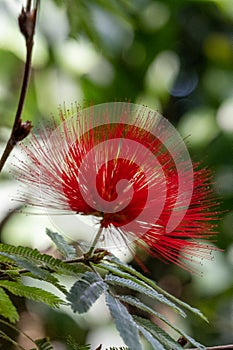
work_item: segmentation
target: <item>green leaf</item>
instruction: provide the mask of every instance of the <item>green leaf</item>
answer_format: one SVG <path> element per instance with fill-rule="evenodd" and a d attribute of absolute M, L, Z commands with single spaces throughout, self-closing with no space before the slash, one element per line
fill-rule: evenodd
<path fill-rule="evenodd" d="M 67 291 L 65 287 L 60 284 L 57 278 L 48 271 L 27 260 L 23 258 L 19 257 L 6 253 L 1 253 L 13 260 L 17 265 L 18 266 L 26 270 L 25 272 L 21 272 L 21 276 L 24 275 L 30 276 L 30 277 L 39 279 L 43 280 L 52 284 L 65 294 L 67 293 Z M 15 270 L 11 271 L 14 272 L 14 271 Z"/>
<path fill-rule="evenodd" d="M 72 350 L 91 350 L 91 345 L 89 344 L 85 345 L 81 345 L 76 343 L 75 339 L 69 335 L 67 338 L 66 343 L 66 344 L 70 346 Z"/>
<path fill-rule="evenodd" d="M 5 265 L 9 265 L 13 263 L 12 259 L 7 256 L 8 255 L 2 254 L 0 251 L 0 263 Z"/>
<path fill-rule="evenodd" d="M 105 261 L 115 265 L 122 270 L 128 272 L 129 274 L 134 276 L 143 281 L 149 286 L 169 299 L 175 303 L 176 303 L 187 310 L 188 310 L 201 318 L 207 322 L 208 322 L 207 318 L 203 315 L 201 311 L 193 307 L 172 295 L 165 291 L 160 287 L 155 282 L 148 278 L 143 275 L 134 269 L 133 267 L 126 264 L 113 255 L 112 254 L 105 259 Z"/>
<path fill-rule="evenodd" d="M 38 350 L 54 350 L 54 349 L 50 342 L 48 338 L 42 338 L 44 339 L 39 339 L 35 341 L 36 346 L 37 344 Z"/>
<path fill-rule="evenodd" d="M 24 297 L 35 301 L 39 301 L 47 304 L 52 307 L 59 307 L 61 303 L 62 304 L 65 304 L 63 303 L 65 302 L 55 295 L 49 292 L 36 287 L 26 286 L 17 282 L 4 280 L 0 280 L 0 287 L 7 289 L 8 291 L 17 296 Z"/>
<path fill-rule="evenodd" d="M 84 313 L 87 312 L 92 305 L 100 296 L 106 288 L 105 284 L 101 278 L 97 274 L 93 272 L 87 272 L 83 274 L 79 280 L 75 282 L 67 296 L 67 300 L 71 302 L 71 307 L 74 312 Z"/>
<path fill-rule="evenodd" d="M 172 308 L 177 312 L 184 317 L 185 317 L 185 313 L 176 305 L 165 297 L 164 296 L 163 294 L 159 293 L 148 286 L 145 283 L 142 285 L 141 281 L 134 280 L 133 282 L 130 278 L 130 274 L 128 279 L 109 274 L 105 276 L 105 280 L 108 284 L 113 285 L 117 285 L 122 287 L 126 287 L 132 290 L 136 291 L 162 303 Z"/>
<path fill-rule="evenodd" d="M 117 296 L 119 300 L 138 308 L 158 318 L 173 329 L 178 333 L 183 336 L 192 344 L 197 347 L 201 345 L 200 344 L 187 334 L 172 323 L 165 317 L 140 301 L 140 300 L 132 296 L 119 296 L 121 295 Z"/>
<path fill-rule="evenodd" d="M 76 257 L 76 251 L 74 247 L 68 244 L 65 240 L 63 236 L 55 232 L 53 232 L 47 228 L 46 231 L 46 233 L 51 239 L 55 244 L 58 250 L 65 258 L 72 259 Z"/>
<path fill-rule="evenodd" d="M 15 307 L 9 297 L 1 287 L 0 289 L 0 315 L 6 318 L 8 318 L 10 322 L 14 323 L 19 320 L 19 316 L 17 311 Z"/>
<path fill-rule="evenodd" d="M 162 344 L 156 339 L 152 336 L 150 332 L 149 332 L 144 328 L 142 326 L 138 326 L 138 328 L 147 341 L 151 344 L 153 350 L 166 350 Z"/>
<path fill-rule="evenodd" d="M 164 331 L 159 327 L 151 322 L 150 320 L 137 316 L 133 316 L 134 319 L 138 325 L 139 330 L 143 333 L 142 327 L 144 329 L 151 334 L 154 338 L 158 340 L 161 345 L 164 345 L 165 349 L 170 350 L 182 350 L 183 348 L 173 339 Z M 146 334 L 145 331 L 144 334 Z"/>
<path fill-rule="evenodd" d="M 127 347 L 122 347 L 118 348 L 114 347 L 110 347 L 109 350 L 131 350 Z"/>
<path fill-rule="evenodd" d="M 46 254 L 42 254 L 36 249 L 32 249 L 28 247 L 16 246 L 5 244 L 0 244 L 0 255 L 6 253 L 27 259 L 29 261 L 36 264 L 41 265 L 40 267 L 46 267 L 58 273 L 63 274 L 77 276 L 77 274 L 82 273 L 90 268 L 81 263 L 78 262 L 76 263 L 69 264 L 59 259 L 54 258 L 51 256 Z"/>
<path fill-rule="evenodd" d="M 141 343 L 140 345 L 139 335 L 136 324 L 127 309 L 120 301 L 113 297 L 107 292 L 106 293 L 106 303 L 108 306 L 111 314 L 115 322 L 116 326 L 116 327 L 125 343 L 130 349 L 137 350 L 142 350 Z"/>

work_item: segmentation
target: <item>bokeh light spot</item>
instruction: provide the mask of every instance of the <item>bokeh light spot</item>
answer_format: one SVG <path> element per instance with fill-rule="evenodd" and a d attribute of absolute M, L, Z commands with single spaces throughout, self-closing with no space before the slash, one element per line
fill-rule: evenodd
<path fill-rule="evenodd" d="M 230 99 L 223 102 L 218 110 L 217 115 L 217 122 L 220 128 L 225 131 L 228 132 L 233 133 L 233 99 Z"/>
<path fill-rule="evenodd" d="M 148 31 L 154 31 L 159 29 L 164 26 L 167 22 L 170 16 L 169 8 L 164 4 L 161 2 L 156 1 L 149 3 L 147 7 L 142 11 L 141 16 L 141 21 L 144 28 Z"/>
<path fill-rule="evenodd" d="M 183 115 L 179 123 L 178 128 L 183 137 L 189 136 L 189 142 L 194 146 L 205 146 L 216 136 L 218 132 L 218 127 L 215 118 L 214 111 L 209 109 L 196 109 Z"/>
<path fill-rule="evenodd" d="M 169 93 L 167 92 L 171 90 L 175 80 L 179 71 L 180 63 L 179 59 L 175 52 L 171 51 L 164 51 L 157 55 L 152 63 L 149 67 L 146 76 L 146 84 L 149 89 L 160 94 Z"/>
<path fill-rule="evenodd" d="M 191 71 L 189 72 L 181 71 L 172 89 L 171 90 L 171 95 L 178 97 L 183 97 L 188 95 L 196 88 L 198 81 L 198 77 L 196 73 L 197 72 Z"/>

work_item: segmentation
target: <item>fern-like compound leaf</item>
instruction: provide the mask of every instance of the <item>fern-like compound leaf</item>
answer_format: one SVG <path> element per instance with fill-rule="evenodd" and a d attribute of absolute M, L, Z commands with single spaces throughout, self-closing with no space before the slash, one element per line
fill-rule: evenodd
<path fill-rule="evenodd" d="M 66 344 L 68 345 L 70 349 L 75 350 L 91 350 L 91 345 L 89 344 L 85 345 L 81 345 L 77 343 L 75 339 L 70 335 L 69 335 L 66 340 Z"/>
<path fill-rule="evenodd" d="M 139 280 L 139 284 L 137 281 L 133 281 L 129 278 L 123 278 L 109 274 L 105 277 L 106 284 L 107 283 L 111 285 L 115 285 L 123 287 L 126 287 L 130 289 L 138 292 L 145 295 L 170 307 L 183 316 L 185 316 L 184 312 L 175 304 L 166 298 L 163 294 L 159 293 L 155 290 L 145 284 L 143 285 L 142 285 Z"/>
<path fill-rule="evenodd" d="M 44 339 L 39 339 L 35 341 L 35 343 L 37 346 L 38 350 L 54 350 L 54 349 L 50 342 L 48 338 L 42 338 Z"/>
<path fill-rule="evenodd" d="M 49 236 L 56 246 L 59 252 L 67 259 L 72 259 L 76 257 L 76 251 L 74 247 L 70 245 L 65 241 L 64 237 L 56 232 L 54 232 L 50 230 L 47 227 L 46 231 L 46 234 Z"/>
<path fill-rule="evenodd" d="M 105 284 L 101 278 L 97 274 L 93 272 L 87 272 L 83 274 L 79 280 L 75 282 L 67 296 L 67 300 L 70 301 L 72 310 L 75 312 L 83 313 L 87 312 L 92 305 L 100 296 L 106 288 Z"/>
<path fill-rule="evenodd" d="M 14 323 L 18 321 L 19 320 L 19 316 L 17 311 L 15 307 L 9 297 L 6 293 L 3 288 L 0 288 L 0 315 L 6 318 L 8 318 L 11 323 Z"/>
<path fill-rule="evenodd" d="M 118 300 L 111 295 L 110 293 L 106 292 L 106 303 L 114 320 L 116 327 L 125 343 L 130 349 L 137 350 L 142 350 L 142 347 L 139 338 L 139 333 L 135 322 L 125 306 Z"/>
<path fill-rule="evenodd" d="M 153 350 L 166 350 L 166 349 L 156 338 L 151 335 L 151 333 L 141 326 L 138 326 L 138 328 L 141 333 L 150 344 L 151 345 Z"/>
<path fill-rule="evenodd" d="M 61 260 L 46 254 L 42 254 L 36 249 L 32 249 L 28 247 L 16 246 L 5 244 L 0 244 L 0 255 L 5 255 L 1 253 L 6 253 L 20 257 L 24 258 L 33 263 L 49 269 L 60 274 L 70 275 L 77 276 L 77 274 L 82 273 L 88 269 L 84 264 L 79 263 L 72 264 L 68 264 Z"/>
<path fill-rule="evenodd" d="M 58 307 L 65 302 L 58 297 L 50 292 L 41 289 L 36 287 L 26 286 L 18 282 L 5 280 L 0 280 L 0 287 L 6 289 L 13 294 L 17 296 L 24 297 L 35 301 L 39 301 L 44 303 L 52 307 Z"/>
<path fill-rule="evenodd" d="M 177 350 L 182 350 L 183 348 L 167 333 L 149 320 L 138 316 L 133 316 L 133 317 L 136 322 L 138 326 L 140 331 L 143 333 L 143 332 L 142 328 L 146 330 L 148 332 L 162 345 L 163 345 L 166 350 L 172 350 L 170 349 Z"/>
<path fill-rule="evenodd" d="M 157 285 L 154 281 L 146 277 L 132 267 L 132 266 L 128 265 L 113 255 L 111 254 L 105 260 L 105 262 L 107 262 L 116 267 L 121 271 L 124 271 L 144 282 L 153 289 L 162 294 L 167 298 L 181 307 L 189 311 L 203 319 L 204 321 L 208 322 L 207 318 L 204 316 L 200 310 L 195 308 L 170 294 Z"/>
<path fill-rule="evenodd" d="M 36 265 L 36 264 L 31 262 L 24 258 L 18 257 L 16 256 L 18 255 L 13 255 L 8 253 L 4 253 L 2 252 L 1 254 L 6 256 L 10 258 L 17 266 L 23 269 L 25 269 L 25 272 L 21 270 L 20 273 L 22 275 L 26 275 L 31 277 L 34 278 L 48 282 L 52 284 L 65 294 L 67 293 L 67 291 L 65 287 L 60 284 L 58 279 L 55 276 L 45 269 L 41 267 Z M 17 277 L 17 272 L 16 270 L 12 270 L 11 277 Z M 7 274 L 9 275 L 9 273 L 7 270 Z"/>
<path fill-rule="evenodd" d="M 201 345 L 197 342 L 191 337 L 183 331 L 177 327 L 174 323 L 172 323 L 164 316 L 150 307 L 146 305 L 138 299 L 136 297 L 125 295 L 127 296 L 123 295 L 122 296 L 118 296 L 118 299 L 122 301 L 146 312 L 149 314 L 154 316 L 158 318 L 163 321 L 163 322 L 169 326 L 178 333 L 184 337 L 193 345 L 197 347 Z"/>

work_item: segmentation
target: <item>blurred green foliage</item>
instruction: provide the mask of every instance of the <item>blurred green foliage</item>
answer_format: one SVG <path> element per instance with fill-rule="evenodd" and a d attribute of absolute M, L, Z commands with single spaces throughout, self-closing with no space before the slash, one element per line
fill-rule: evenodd
<path fill-rule="evenodd" d="M 30 85 L 23 114 L 25 119 L 32 120 L 35 130 L 41 120 L 49 120 L 52 112 L 56 114 L 58 105 L 65 103 L 68 108 L 72 102 L 83 103 L 98 103 L 129 100 L 133 102 L 144 104 L 159 111 L 173 123 L 187 140 L 193 159 L 213 169 L 213 185 L 220 202 L 219 233 L 216 244 L 225 251 L 216 253 L 215 262 L 202 263 L 203 277 L 193 276 L 173 266 L 147 258 L 146 262 L 151 276 L 172 293 L 201 309 L 209 319 L 209 324 L 199 323 L 191 317 L 183 326 L 195 338 L 207 345 L 227 344 L 233 341 L 233 160 L 233 11 L 231 0 L 200 1 L 184 0 L 165 0 L 161 1 L 145 0 L 111 0 L 107 1 L 99 0 L 47 0 L 41 2 L 39 19 L 37 29 Z M 0 113 L 1 117 L 0 146 L 3 147 L 14 119 L 22 76 L 25 53 L 24 42 L 17 27 L 17 17 L 20 7 L 20 1 L 8 0 L 0 0 Z M 30 311 L 39 313 L 43 327 L 51 338 L 62 343 L 69 333 L 84 342 L 88 333 L 96 324 L 84 318 L 78 320 L 65 313 L 59 313 L 45 309 L 37 310 L 30 305 Z M 14 226 L 6 226 L 13 218 L 6 219 L 7 204 L 0 200 L 3 240 L 8 244 L 9 230 L 23 224 L 19 215 Z M 8 176 L 7 166 L 0 183 L 0 191 L 13 182 Z"/>

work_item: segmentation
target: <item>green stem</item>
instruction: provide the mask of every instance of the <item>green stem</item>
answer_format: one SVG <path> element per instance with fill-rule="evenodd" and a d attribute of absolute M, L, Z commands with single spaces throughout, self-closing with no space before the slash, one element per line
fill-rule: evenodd
<path fill-rule="evenodd" d="M 102 233 L 103 229 L 103 228 L 101 225 L 92 243 L 91 247 L 88 252 L 87 254 L 90 258 L 92 256 L 95 249 L 96 245 L 98 242 Z"/>

